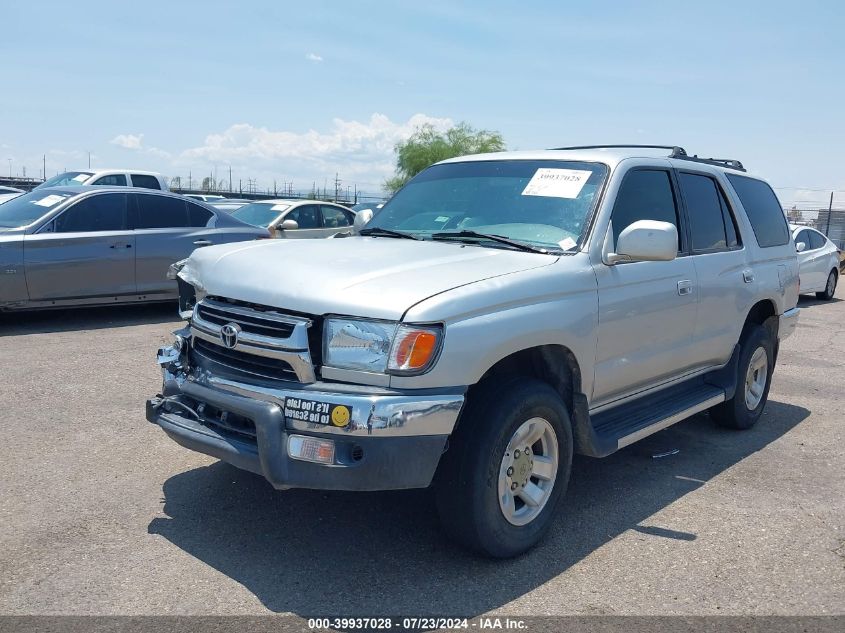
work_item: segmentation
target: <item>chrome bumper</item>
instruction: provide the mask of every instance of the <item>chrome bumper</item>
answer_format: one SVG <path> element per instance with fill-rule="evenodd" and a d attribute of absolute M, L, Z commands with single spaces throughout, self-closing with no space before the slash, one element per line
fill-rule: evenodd
<path fill-rule="evenodd" d="M 782 341 L 789 337 L 795 330 L 797 326 L 800 309 L 796 307 L 785 311 L 779 318 L 778 338 Z"/>

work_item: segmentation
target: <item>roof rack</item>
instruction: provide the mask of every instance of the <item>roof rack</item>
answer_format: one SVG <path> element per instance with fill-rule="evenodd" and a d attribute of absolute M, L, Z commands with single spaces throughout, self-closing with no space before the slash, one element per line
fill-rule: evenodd
<path fill-rule="evenodd" d="M 696 155 L 690 156 L 682 146 L 659 145 L 626 144 L 615 144 L 611 145 L 594 145 L 551 148 L 555 150 L 574 150 L 597 149 L 623 149 L 627 148 L 636 149 L 659 149 L 672 150 L 668 157 L 669 158 L 685 160 L 724 167 L 745 172 L 746 170 L 740 161 L 732 159 L 701 158 Z"/>

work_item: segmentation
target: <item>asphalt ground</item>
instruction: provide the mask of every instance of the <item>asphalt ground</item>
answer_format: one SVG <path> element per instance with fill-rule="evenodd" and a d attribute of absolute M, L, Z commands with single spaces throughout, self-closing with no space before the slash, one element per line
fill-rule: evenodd
<path fill-rule="evenodd" d="M 301 616 L 601 614 L 656 615 L 800 615 L 845 613 L 845 388 L 845 293 L 831 303 L 802 299 L 799 329 L 782 347 L 768 404 L 761 422 L 748 433 L 717 429 L 706 414 L 696 416 L 604 459 L 576 458 L 571 485 L 551 533 L 541 546 L 515 561 L 491 561 L 475 558 L 448 542 L 438 525 L 430 492 L 342 493 L 273 490 L 263 479 L 179 447 L 144 419 L 144 399 L 158 391 L 160 378 L 153 354 L 177 324 L 173 305 L 0 315 L 0 614 L 295 614 Z M 678 448 L 676 455 L 652 457 Z"/>

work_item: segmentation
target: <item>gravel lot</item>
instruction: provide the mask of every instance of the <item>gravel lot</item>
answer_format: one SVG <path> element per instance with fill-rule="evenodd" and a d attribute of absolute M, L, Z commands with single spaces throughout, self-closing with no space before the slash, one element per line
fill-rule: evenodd
<path fill-rule="evenodd" d="M 845 614 L 845 442 L 842 411 L 845 404 L 845 303 L 803 299 L 799 332 L 784 344 L 764 418 L 750 433 L 716 429 L 706 415 L 696 416 L 603 460 L 576 458 L 571 488 L 550 537 L 537 549 L 516 561 L 496 562 L 474 559 L 444 540 L 428 491 L 368 494 L 276 491 L 258 477 L 182 449 L 144 419 L 143 401 L 160 387 L 153 352 L 175 326 L 175 305 L 132 307 L 0 316 L 0 435 L 4 443 L 0 465 L 0 614 L 251 614 L 276 613 L 353 615 L 606 614 Z M 651 454 L 677 448 L 679 454 L 655 460 Z"/>

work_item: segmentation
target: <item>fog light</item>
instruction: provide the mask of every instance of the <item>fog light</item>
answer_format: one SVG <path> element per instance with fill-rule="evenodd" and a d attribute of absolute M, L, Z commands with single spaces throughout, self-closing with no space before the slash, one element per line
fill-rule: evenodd
<path fill-rule="evenodd" d="M 291 435 L 288 439 L 288 453 L 291 458 L 300 460 L 326 464 L 332 464 L 334 461 L 335 446 L 333 441 L 297 435 Z"/>

